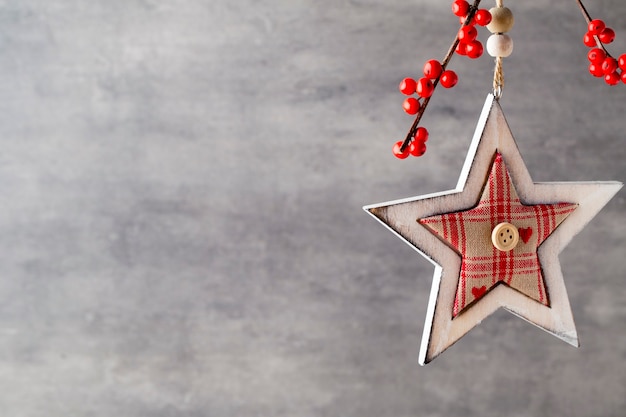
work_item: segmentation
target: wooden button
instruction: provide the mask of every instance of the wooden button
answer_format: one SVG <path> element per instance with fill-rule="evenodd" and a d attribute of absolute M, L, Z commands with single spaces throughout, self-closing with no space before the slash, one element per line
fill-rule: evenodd
<path fill-rule="evenodd" d="M 493 244 L 498 250 L 506 252 L 511 250 L 515 248 L 519 240 L 519 233 L 517 228 L 513 225 L 509 223 L 504 222 L 497 225 L 493 230 L 491 235 L 491 239 Z"/>

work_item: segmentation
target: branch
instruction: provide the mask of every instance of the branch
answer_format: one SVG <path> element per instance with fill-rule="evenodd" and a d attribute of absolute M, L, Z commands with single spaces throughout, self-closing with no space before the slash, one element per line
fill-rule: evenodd
<path fill-rule="evenodd" d="M 582 2 L 582 0 L 576 0 L 577 3 L 588 25 L 593 20 L 589 13 L 585 7 Z M 608 57 L 612 57 L 608 51 L 597 35 L 594 35 L 594 38 L 598 47 L 602 49 L 606 54 Z"/>
<path fill-rule="evenodd" d="M 432 96 L 425 98 L 408 133 L 400 149 L 402 153 L 409 145 L 416 131 L 420 121 L 428 105 Z M 455 39 L 449 49 L 441 64 L 444 71 L 454 54 L 459 41 L 458 31 Z M 469 11 L 463 26 L 468 26 L 477 11 L 481 0 L 475 0 Z M 434 88 L 436 88 L 439 82 L 441 75 L 433 81 Z"/>

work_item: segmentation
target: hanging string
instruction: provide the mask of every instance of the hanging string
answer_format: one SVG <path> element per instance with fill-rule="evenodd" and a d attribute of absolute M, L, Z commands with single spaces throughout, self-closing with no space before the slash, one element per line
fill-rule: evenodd
<path fill-rule="evenodd" d="M 504 86 L 503 58 L 499 56 L 495 58 L 495 63 L 493 85 L 493 94 L 496 99 L 500 99 L 501 98 Z M 496 0 L 496 7 L 500 8 L 504 7 L 503 0 Z"/>
<path fill-rule="evenodd" d="M 502 92 L 504 87 L 504 77 L 503 64 L 502 66 L 503 61 L 503 57 L 495 57 L 495 64 L 493 86 L 493 94 L 496 99 L 498 99 L 502 96 Z"/>

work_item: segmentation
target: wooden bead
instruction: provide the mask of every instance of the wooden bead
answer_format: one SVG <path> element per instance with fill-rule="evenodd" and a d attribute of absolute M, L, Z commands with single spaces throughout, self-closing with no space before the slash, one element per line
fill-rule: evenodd
<path fill-rule="evenodd" d="M 491 22 L 487 25 L 487 29 L 492 33 L 503 33 L 507 32 L 511 30 L 514 24 L 514 17 L 512 12 L 509 8 L 505 7 L 495 7 L 490 9 L 490 12 L 492 16 Z"/>
<path fill-rule="evenodd" d="M 486 46 L 488 54 L 493 57 L 506 57 L 510 56 L 513 50 L 513 42 L 510 36 L 503 34 L 493 34 L 488 38 Z"/>

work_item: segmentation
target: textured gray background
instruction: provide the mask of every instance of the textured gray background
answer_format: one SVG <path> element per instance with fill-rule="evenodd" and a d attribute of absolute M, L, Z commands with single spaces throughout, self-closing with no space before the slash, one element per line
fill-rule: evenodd
<path fill-rule="evenodd" d="M 0 415 L 9 417 L 136 416 L 356 416 L 361 417 L 456 416 L 623 416 L 626 408 L 626 291 L 623 259 L 626 234 L 623 190 L 560 256 L 582 345 L 578 350 L 501 310 L 425 368 L 416 365 L 433 267 L 363 212 L 362 205 L 453 188 L 491 81 L 491 58 L 472 61 L 456 56 L 450 66 L 461 75 L 458 88 L 437 92 L 423 122 L 432 132 L 426 157 L 397 162 L 390 153 L 391 144 L 403 136 L 411 121 L 400 109 L 399 79 L 416 73 L 426 59 L 443 57 L 458 25 L 445 0 L 240 0 L 1 0 L 0 15 Z M 586 26 L 573 0 L 508 1 L 516 15 L 514 55 L 505 62 L 507 82 L 502 105 L 535 181 L 625 179 L 625 86 L 610 89 L 586 73 L 586 50 L 580 40 Z M 618 55 L 626 51 L 626 1 L 599 0 L 588 3 L 591 14 L 605 18 L 619 35 L 611 50 Z"/>

